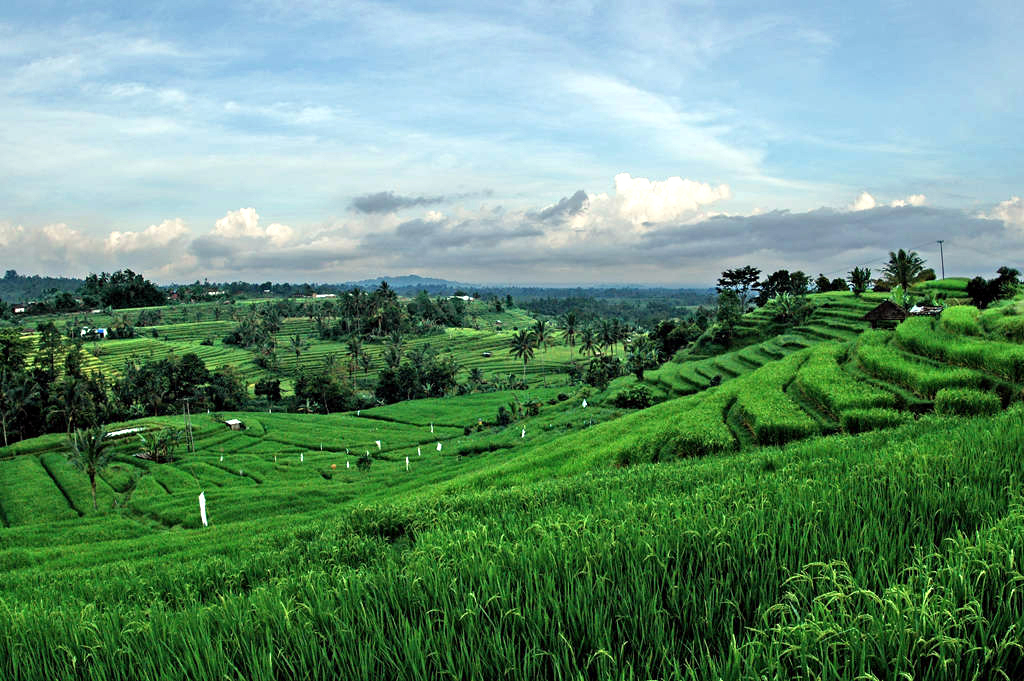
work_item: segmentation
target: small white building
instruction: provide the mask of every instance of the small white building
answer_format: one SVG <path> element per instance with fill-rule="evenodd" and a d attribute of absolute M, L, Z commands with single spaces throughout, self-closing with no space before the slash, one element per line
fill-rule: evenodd
<path fill-rule="evenodd" d="M 338 294 L 330 293 L 315 293 L 312 297 L 316 299 L 331 298 L 336 298 Z"/>

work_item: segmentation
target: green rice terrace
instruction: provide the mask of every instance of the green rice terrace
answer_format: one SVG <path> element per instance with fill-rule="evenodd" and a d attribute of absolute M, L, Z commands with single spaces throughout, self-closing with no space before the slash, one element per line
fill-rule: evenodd
<path fill-rule="evenodd" d="M 183 443 L 167 464 L 139 457 L 142 439 L 183 423 L 183 416 L 149 417 L 108 425 L 113 459 L 97 479 L 95 510 L 88 477 L 68 464 L 64 435 L 44 435 L 0 449 L 0 674 L 1 679 L 797 679 L 1024 679 L 1024 344 L 1024 298 L 1000 301 L 985 309 L 952 303 L 937 316 L 913 316 L 889 329 L 871 329 L 863 318 L 885 294 L 822 293 L 806 321 L 775 334 L 764 309 L 743 316 L 740 346 L 712 356 L 678 355 L 655 370 L 613 380 L 604 391 L 566 381 L 566 367 L 581 351 L 557 342 L 529 362 L 527 388 L 410 401 L 326 415 L 260 411 L 191 413 L 194 452 Z M 157 336 L 98 343 L 83 365 L 117 373 L 127 358 L 196 352 L 207 367 L 234 366 L 252 385 L 262 374 L 250 351 L 221 343 L 233 322 L 213 319 L 158 325 Z M 429 343 L 459 359 L 462 372 L 521 373 L 524 365 L 507 352 L 511 335 L 486 318 L 477 328 L 458 328 L 407 340 L 409 347 Z M 319 367 L 332 352 L 345 364 L 345 344 L 312 341 L 292 363 Z M 645 409 L 619 408 L 621 394 L 643 387 L 656 399 Z M 308 319 L 290 318 L 280 328 L 280 340 L 311 330 Z M 368 345 L 374 363 L 355 373 L 373 375 L 383 364 L 384 345 Z M 506 326 L 527 326 L 534 319 L 517 310 L 500 315 Z M 944 283 L 949 303 L 965 302 L 962 284 Z"/>

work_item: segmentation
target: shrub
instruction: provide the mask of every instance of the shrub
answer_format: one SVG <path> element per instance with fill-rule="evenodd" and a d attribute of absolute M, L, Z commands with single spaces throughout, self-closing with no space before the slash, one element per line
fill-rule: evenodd
<path fill-rule="evenodd" d="M 611 399 L 614 405 L 621 408 L 631 408 L 642 409 L 650 406 L 653 402 L 653 397 L 650 389 L 643 385 L 636 385 L 619 392 Z"/>
<path fill-rule="evenodd" d="M 978 308 L 967 305 L 950 307 L 943 311 L 939 319 L 939 325 L 945 330 L 954 334 L 974 336 L 980 336 L 982 332 L 978 320 Z"/>
<path fill-rule="evenodd" d="M 884 428 L 898 426 L 913 420 L 913 416 L 909 413 L 889 408 L 869 408 L 867 409 L 853 409 L 843 412 L 840 416 L 840 425 L 844 431 L 853 434 Z"/>
<path fill-rule="evenodd" d="M 977 390 L 967 389 L 943 389 L 936 394 L 935 403 L 936 412 L 943 415 L 959 415 L 963 416 L 984 415 L 992 415 L 1001 410 L 1001 403 L 997 395 Z"/>

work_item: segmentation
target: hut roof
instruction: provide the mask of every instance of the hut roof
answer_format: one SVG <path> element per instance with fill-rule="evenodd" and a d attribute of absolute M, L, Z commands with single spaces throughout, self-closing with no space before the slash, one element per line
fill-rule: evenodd
<path fill-rule="evenodd" d="M 888 300 L 886 300 L 870 311 L 865 314 L 862 319 L 866 321 L 874 322 L 881 321 L 902 320 L 906 318 L 908 313 L 904 308 Z"/>

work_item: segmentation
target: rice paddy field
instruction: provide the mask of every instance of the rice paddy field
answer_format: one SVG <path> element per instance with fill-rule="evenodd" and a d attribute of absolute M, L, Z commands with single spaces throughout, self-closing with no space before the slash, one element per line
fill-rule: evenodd
<path fill-rule="evenodd" d="M 716 357 L 668 364 L 644 378 L 663 400 L 643 411 L 612 408 L 621 379 L 601 395 L 560 386 L 416 401 L 331 416 L 249 413 L 193 416 L 197 448 L 164 465 L 137 459 L 138 440 L 117 440 L 115 463 L 103 472 L 94 512 L 86 478 L 65 463 L 60 436 L 43 436 L 0 451 L 0 679 L 494 679 L 1024 679 L 1024 572 L 1019 559 L 1024 548 L 1024 361 L 1012 331 L 1024 310 L 1017 300 L 985 310 L 950 306 L 939 318 L 911 318 L 893 330 L 867 330 L 859 318 L 878 301 L 831 293 L 804 327 Z M 499 406 L 535 403 L 506 426 L 492 425 Z M 158 429 L 182 420 L 162 417 L 109 426 Z M 198 493 L 206 497 L 209 527 L 199 521 Z M 458 330 L 452 337 L 480 343 L 475 330 Z M 230 431 L 221 419 L 243 419 L 246 430 Z M 355 462 L 368 452 L 372 464 L 364 471 Z"/>

